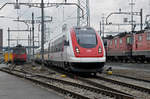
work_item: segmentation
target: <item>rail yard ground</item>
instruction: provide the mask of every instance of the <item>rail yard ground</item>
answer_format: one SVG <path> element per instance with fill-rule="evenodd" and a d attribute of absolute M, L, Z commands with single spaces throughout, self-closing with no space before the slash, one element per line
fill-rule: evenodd
<path fill-rule="evenodd" d="M 45 89 L 38 87 L 34 84 L 30 82 L 8 74 L 3 72 L 0 72 L 0 99 L 64 99 L 63 97 L 59 95 L 54 92 L 45 90 Z M 4 64 L 0 64 L 0 68 L 2 67 L 6 67 L 6 65 Z"/>
<path fill-rule="evenodd" d="M 118 74 L 126 75 L 138 78 L 147 79 L 145 80 L 150 80 L 150 64 L 135 63 L 106 63 L 105 68 L 105 69 L 109 67 L 112 67 L 113 71 L 113 73 Z"/>
<path fill-rule="evenodd" d="M 103 74 L 97 74 L 97 76 L 95 77 L 87 77 L 89 78 L 84 77 L 84 78 L 76 76 L 77 77 L 71 78 L 68 74 L 58 72 L 50 68 L 44 67 L 38 64 L 32 64 L 19 65 L 14 68 L 14 70 L 9 71 L 9 66 L 4 64 L 0 64 L 0 68 L 9 73 L 9 74 L 3 73 L 5 72 L 0 72 L 0 98 L 5 99 L 31 99 L 29 98 L 38 99 L 66 99 L 64 98 L 71 99 L 78 98 L 82 99 L 83 97 L 87 99 L 120 99 L 149 99 L 150 97 L 150 66 L 149 64 L 117 63 L 106 63 Z M 112 75 L 110 75 L 106 74 L 106 69 L 110 68 L 108 67 L 112 67 Z M 16 75 L 20 77 L 21 77 L 21 79 L 17 77 L 13 76 L 12 75 Z M 127 78 L 129 77 L 137 78 L 138 79 Z M 123 76 L 118 76 L 118 75 L 122 75 Z M 60 90 L 55 90 L 58 89 Z"/>

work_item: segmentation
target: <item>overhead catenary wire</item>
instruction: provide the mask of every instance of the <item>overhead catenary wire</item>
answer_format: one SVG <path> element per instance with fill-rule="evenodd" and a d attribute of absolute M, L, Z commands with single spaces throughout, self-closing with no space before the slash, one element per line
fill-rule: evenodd
<path fill-rule="evenodd" d="M 76 14 L 76 10 L 75 10 L 62 21 L 64 22 L 60 21 L 56 22 L 59 23 L 56 27 L 55 25 L 53 32 L 54 31 L 61 27 L 62 23 L 64 23 L 68 21 L 68 19 L 76 19 L 78 17 L 72 17 L 75 12 Z"/>

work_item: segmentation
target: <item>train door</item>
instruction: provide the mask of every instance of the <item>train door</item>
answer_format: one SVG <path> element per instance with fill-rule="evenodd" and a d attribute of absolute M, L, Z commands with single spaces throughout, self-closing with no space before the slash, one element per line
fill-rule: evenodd
<path fill-rule="evenodd" d="M 63 43 L 64 41 L 63 46 L 63 50 L 64 56 L 63 54 L 64 58 L 65 62 L 67 59 L 67 55 L 68 57 L 67 53 L 67 49 L 69 45 L 69 40 L 66 39 L 66 37 L 64 37 L 64 39 Z"/>
<path fill-rule="evenodd" d="M 127 49 L 129 52 L 128 51 L 130 58 L 132 55 L 132 50 L 133 38 L 132 36 L 128 36 L 126 40 L 127 45 Z"/>

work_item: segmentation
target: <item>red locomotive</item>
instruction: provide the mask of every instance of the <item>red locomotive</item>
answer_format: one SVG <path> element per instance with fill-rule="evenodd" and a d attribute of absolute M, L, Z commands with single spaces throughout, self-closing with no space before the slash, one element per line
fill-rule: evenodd
<path fill-rule="evenodd" d="M 138 61 L 142 62 L 147 61 L 150 59 L 150 31 L 148 30 L 141 30 L 143 31 L 134 32 L 133 34 L 131 33 L 121 33 L 115 36 L 110 37 L 112 38 L 107 38 L 107 59 L 113 61 L 119 60 L 122 61 L 126 62 L 129 61 Z"/>
<path fill-rule="evenodd" d="M 26 48 L 20 45 L 17 45 L 17 46 L 13 48 L 12 53 L 12 59 L 13 63 L 17 64 L 21 63 L 25 63 L 27 60 Z"/>
<path fill-rule="evenodd" d="M 141 31 L 135 34 L 134 36 L 134 40 L 132 48 L 132 55 L 133 55 L 135 60 L 143 62 L 146 61 L 148 61 L 146 62 L 150 61 L 150 30 L 144 30 L 146 31 Z"/>
<path fill-rule="evenodd" d="M 131 59 L 132 53 L 132 41 L 133 35 L 131 34 L 126 33 L 123 33 L 119 34 L 115 36 L 112 36 L 114 37 L 108 39 L 107 44 L 108 42 L 107 48 L 107 52 L 108 60 L 112 60 L 110 61 L 116 60 L 127 61 L 130 57 Z"/>

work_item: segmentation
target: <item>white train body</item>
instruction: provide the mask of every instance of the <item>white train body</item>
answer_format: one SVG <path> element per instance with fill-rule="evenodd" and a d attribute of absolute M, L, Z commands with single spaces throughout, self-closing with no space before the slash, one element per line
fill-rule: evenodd
<path fill-rule="evenodd" d="M 105 51 L 103 43 L 99 34 L 94 31 L 95 30 L 89 27 L 75 27 L 68 31 L 63 31 L 63 33 L 57 37 L 52 39 L 46 44 L 44 52 L 45 52 L 44 55 L 45 63 L 51 65 L 49 64 L 54 64 L 52 65 L 56 66 L 66 69 L 64 70 L 69 70 L 79 72 L 89 72 L 93 73 L 98 72 L 103 70 L 103 67 L 106 60 L 105 53 Z M 39 60 L 39 57 L 38 58 Z"/>

